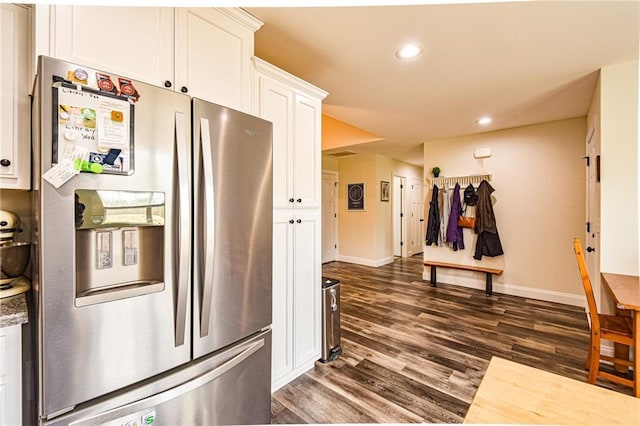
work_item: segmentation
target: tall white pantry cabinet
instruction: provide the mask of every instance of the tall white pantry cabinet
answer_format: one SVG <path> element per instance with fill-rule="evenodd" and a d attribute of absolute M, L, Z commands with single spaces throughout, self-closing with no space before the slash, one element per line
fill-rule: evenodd
<path fill-rule="evenodd" d="M 256 115 L 273 122 L 273 193 L 274 201 L 273 246 L 273 305 L 272 360 L 272 392 L 279 388 L 312 367 L 321 355 L 321 114 L 322 100 L 327 96 L 326 92 L 258 58 L 254 58 L 256 73 Z"/>

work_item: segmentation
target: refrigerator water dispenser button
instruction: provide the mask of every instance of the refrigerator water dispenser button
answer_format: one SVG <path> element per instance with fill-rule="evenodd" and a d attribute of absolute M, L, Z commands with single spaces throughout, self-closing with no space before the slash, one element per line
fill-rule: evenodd
<path fill-rule="evenodd" d="M 123 262 L 125 266 L 129 266 L 134 265 L 138 263 L 138 245 L 137 230 L 123 230 L 123 245 L 124 257 Z"/>
<path fill-rule="evenodd" d="M 105 232 L 97 232 L 96 235 L 97 240 L 96 249 L 96 268 L 101 269 L 112 268 L 112 234 L 109 230 Z"/>

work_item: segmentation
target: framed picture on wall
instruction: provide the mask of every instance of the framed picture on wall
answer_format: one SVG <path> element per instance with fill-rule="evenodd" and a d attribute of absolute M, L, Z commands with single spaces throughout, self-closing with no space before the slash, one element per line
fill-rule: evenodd
<path fill-rule="evenodd" d="M 347 210 L 352 211 L 365 211 L 365 202 L 364 204 L 365 196 L 365 183 L 348 183 L 347 186 Z"/>
<path fill-rule="evenodd" d="M 389 182 L 385 181 L 381 181 L 380 190 L 380 197 L 381 201 L 385 202 L 389 202 L 389 197 L 390 191 L 389 186 Z"/>

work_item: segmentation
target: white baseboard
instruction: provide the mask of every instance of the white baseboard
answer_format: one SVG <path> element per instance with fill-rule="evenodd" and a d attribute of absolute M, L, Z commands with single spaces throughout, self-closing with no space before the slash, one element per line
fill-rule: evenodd
<path fill-rule="evenodd" d="M 585 307 L 585 296 L 571 294 L 510 284 L 504 283 L 497 283 L 494 276 L 494 281 L 492 286 L 493 292 L 551 302 L 560 303 L 573 306 Z M 486 287 L 486 281 L 484 275 L 482 279 L 471 278 L 445 272 L 440 268 L 437 273 L 437 281 L 441 282 L 464 287 L 484 290 Z M 423 271 L 422 277 L 429 285 L 430 277 L 430 271 Z"/>
<path fill-rule="evenodd" d="M 357 264 L 366 266 L 375 267 L 379 267 L 388 264 L 393 263 L 395 258 L 393 256 L 386 258 L 375 260 L 363 258 L 352 257 L 350 256 L 338 255 L 338 261 Z"/>

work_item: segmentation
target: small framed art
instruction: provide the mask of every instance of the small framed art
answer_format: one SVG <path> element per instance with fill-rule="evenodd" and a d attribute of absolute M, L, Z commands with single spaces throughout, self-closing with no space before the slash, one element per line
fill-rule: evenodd
<path fill-rule="evenodd" d="M 389 198 L 390 192 L 389 182 L 385 181 L 381 181 L 380 186 L 380 200 L 384 202 L 389 202 Z"/>
<path fill-rule="evenodd" d="M 365 211 L 365 183 L 348 183 L 347 186 L 347 211 Z"/>

